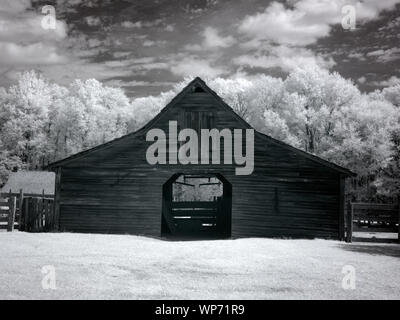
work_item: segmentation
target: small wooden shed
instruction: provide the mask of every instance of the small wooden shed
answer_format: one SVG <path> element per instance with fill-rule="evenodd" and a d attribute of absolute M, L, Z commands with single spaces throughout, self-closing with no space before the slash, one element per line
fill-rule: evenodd
<path fill-rule="evenodd" d="M 55 185 L 55 175 L 53 172 L 39 171 L 19 171 L 17 172 L 12 172 L 4 186 L 0 190 L 0 194 L 5 193 L 19 193 L 21 189 L 25 194 L 35 194 L 39 195 L 43 193 L 47 195 L 54 195 Z"/>
<path fill-rule="evenodd" d="M 153 119 L 140 130 L 49 165 L 48 169 L 56 171 L 56 212 L 59 220 L 58 224 L 61 231 L 108 233 L 123 233 L 154 236 L 194 236 L 212 238 L 245 237 L 291 237 L 312 238 L 316 237 L 339 239 L 344 239 L 345 191 L 345 178 L 354 175 L 351 171 L 308 153 L 304 152 L 259 132 L 254 131 L 254 171 L 249 175 L 236 175 L 236 164 L 183 164 L 179 163 L 149 164 L 146 158 L 146 151 L 153 142 L 146 141 L 146 135 L 151 129 L 159 128 L 168 134 L 169 121 L 176 121 L 179 129 L 191 128 L 197 131 L 203 128 L 230 129 L 252 129 L 250 125 L 239 116 L 214 92 L 200 78 L 196 78 L 187 86 Z M 206 201 L 181 199 L 173 193 L 177 186 L 191 187 L 196 178 L 200 187 L 218 184 L 220 192 Z"/>

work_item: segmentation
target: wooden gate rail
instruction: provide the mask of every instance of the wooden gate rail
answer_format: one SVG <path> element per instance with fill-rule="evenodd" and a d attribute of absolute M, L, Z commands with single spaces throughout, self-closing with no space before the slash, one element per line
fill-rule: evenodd
<path fill-rule="evenodd" d="M 6 222 L 6 224 L 0 224 L 0 229 L 5 229 L 9 232 L 13 231 L 15 227 L 16 220 L 18 220 L 21 215 L 19 210 L 18 215 L 17 212 L 16 212 L 19 206 L 17 208 L 17 198 L 13 196 L 9 196 L 6 198 L 1 198 L 0 196 L 0 222 Z"/>
<path fill-rule="evenodd" d="M 45 194 L 24 194 L 22 190 L 18 193 L 12 193 L 12 192 L 0 194 L 0 222 L 7 222 L 7 224 L 0 224 L 0 229 L 7 229 L 7 231 L 12 231 L 16 228 L 20 231 L 36 232 L 49 231 L 55 230 L 54 203 L 54 196 Z"/>
<path fill-rule="evenodd" d="M 218 208 L 218 201 L 171 201 L 166 203 L 169 210 L 168 214 L 170 217 L 170 221 L 174 226 L 176 234 L 183 234 L 189 230 L 192 232 L 203 233 L 209 233 L 216 232 L 216 228 Z"/>
<path fill-rule="evenodd" d="M 346 242 L 352 242 L 353 235 L 355 224 L 367 223 L 368 228 L 358 228 L 357 232 L 371 232 L 375 231 L 380 232 L 398 232 L 398 240 L 400 244 L 400 202 L 397 204 L 380 204 L 372 203 L 348 202 L 347 205 L 346 228 Z M 376 223 L 378 227 L 373 227 Z"/>

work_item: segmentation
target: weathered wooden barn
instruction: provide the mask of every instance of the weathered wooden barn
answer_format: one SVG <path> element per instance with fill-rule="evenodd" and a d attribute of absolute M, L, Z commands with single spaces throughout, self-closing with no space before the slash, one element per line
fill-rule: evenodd
<path fill-rule="evenodd" d="M 48 169 L 56 172 L 56 213 L 59 231 L 110 233 L 122 233 L 155 236 L 193 236 L 223 238 L 232 237 L 294 237 L 311 238 L 315 237 L 344 239 L 345 178 L 354 174 L 346 169 L 285 144 L 259 132 L 254 132 L 254 171 L 249 175 L 235 175 L 236 164 L 149 164 L 146 158 L 146 150 L 153 142 L 146 141 L 146 134 L 150 129 L 159 128 L 168 133 L 169 121 L 177 121 L 179 129 L 190 128 L 197 130 L 204 128 L 229 129 L 251 129 L 250 125 L 239 116 L 214 92 L 200 78 L 196 78 L 186 87 L 152 120 L 140 130 L 49 165 Z M 200 179 L 200 186 L 219 184 L 223 191 L 211 200 L 181 201 L 174 194 L 175 185 L 181 185 L 190 189 L 192 179 Z"/>

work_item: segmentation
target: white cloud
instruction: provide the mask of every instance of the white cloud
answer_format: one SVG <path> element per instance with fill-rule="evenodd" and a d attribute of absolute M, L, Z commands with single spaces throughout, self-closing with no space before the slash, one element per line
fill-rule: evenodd
<path fill-rule="evenodd" d="M 151 40 L 148 40 L 148 39 L 144 41 L 142 45 L 145 47 L 150 47 L 155 45 L 155 41 Z"/>
<path fill-rule="evenodd" d="M 212 66 L 210 61 L 193 57 L 186 57 L 179 61 L 173 63 L 170 68 L 171 72 L 176 75 L 185 77 L 187 76 L 194 77 L 198 76 L 203 77 L 215 77 L 220 75 L 226 73 L 225 69 L 214 66 Z"/>
<path fill-rule="evenodd" d="M 375 81 L 370 84 L 372 84 L 376 86 L 387 87 L 398 85 L 400 85 L 400 78 L 396 76 L 391 76 L 391 77 L 385 80 L 379 81 Z"/>
<path fill-rule="evenodd" d="M 145 47 L 159 46 L 162 46 L 166 44 L 166 41 L 160 40 L 155 41 L 151 40 L 146 40 L 141 44 Z"/>
<path fill-rule="evenodd" d="M 89 16 L 85 17 L 85 19 L 86 23 L 90 26 L 99 26 L 101 23 L 101 19 L 98 17 L 92 16 Z"/>
<path fill-rule="evenodd" d="M 154 27 L 159 25 L 164 21 L 161 19 L 155 19 L 157 20 L 149 21 L 136 21 L 138 22 L 125 21 L 121 23 L 121 26 L 127 28 L 136 28 L 140 29 L 144 27 L 151 28 L 149 27 Z"/>
<path fill-rule="evenodd" d="M 6 0 L 1 2 L 0 7 L 0 66 L 16 66 L 20 67 L 41 64 L 49 64 L 51 65 L 68 62 L 67 58 L 59 49 L 67 35 L 67 26 L 63 21 L 57 20 L 55 29 L 44 29 L 42 26 L 42 20 L 44 16 L 31 9 L 31 1 L 19 0 Z"/>
<path fill-rule="evenodd" d="M 155 58 L 151 57 L 143 57 L 141 58 L 134 58 L 119 60 L 111 60 L 103 62 L 106 67 L 115 68 L 119 68 L 122 72 L 122 70 L 126 70 L 145 71 L 157 69 L 168 69 L 170 65 L 165 62 L 155 61 Z"/>
<path fill-rule="evenodd" d="M 333 26 L 341 23 L 344 16 L 341 9 L 346 5 L 353 5 L 356 12 L 356 25 L 358 26 L 365 21 L 377 18 L 384 9 L 392 9 L 400 0 L 375 1 L 371 0 L 360 1 L 356 0 L 290 0 L 287 5 L 276 1 L 271 2 L 263 11 L 247 16 L 238 24 L 238 30 L 242 37 L 241 48 L 247 50 L 251 50 L 257 53 L 241 55 L 233 60 L 236 65 L 246 65 L 251 67 L 268 68 L 278 67 L 286 71 L 290 71 L 298 66 L 309 65 L 317 65 L 323 68 L 330 68 L 336 63 L 333 59 L 304 47 L 316 43 L 319 39 L 329 36 Z M 378 58 L 382 61 L 395 58 L 397 53 L 392 51 L 384 56 L 387 58 Z M 349 58 L 364 60 L 363 54 L 354 53 L 349 54 Z"/>
<path fill-rule="evenodd" d="M 156 60 L 155 59 L 154 57 L 139 57 L 141 58 L 137 58 L 131 59 L 135 62 L 133 63 L 140 64 L 145 64 L 152 63 Z"/>
<path fill-rule="evenodd" d="M 320 67 L 329 69 L 335 65 L 333 58 L 327 58 L 321 55 L 316 54 L 312 51 L 308 49 L 296 47 L 290 47 L 282 45 L 277 47 L 270 46 L 268 52 L 269 53 L 264 53 L 246 54 L 233 59 L 233 62 L 237 65 L 244 66 L 248 66 L 252 68 L 262 68 L 266 69 L 271 68 L 280 68 L 286 72 L 290 72 L 300 66 L 316 65 Z"/>
<path fill-rule="evenodd" d="M 155 62 L 151 63 L 147 63 L 137 64 L 130 66 L 131 69 L 137 71 L 146 71 L 160 69 L 167 69 L 169 68 L 169 64 L 164 62 Z"/>
<path fill-rule="evenodd" d="M 348 57 L 354 59 L 356 59 L 360 61 L 364 61 L 366 60 L 363 53 L 359 52 L 353 52 L 349 54 Z"/>
<path fill-rule="evenodd" d="M 96 38 L 90 38 L 88 39 L 87 40 L 87 44 L 89 48 L 95 48 L 100 46 L 104 44 L 104 42 Z"/>
<path fill-rule="evenodd" d="M 377 61 L 380 62 L 388 62 L 400 59 L 400 48 L 396 47 L 388 49 L 385 50 L 381 49 L 369 52 L 368 54 L 367 52 L 367 56 L 373 57 L 377 57 Z"/>
<path fill-rule="evenodd" d="M 198 51 L 202 50 L 211 49 L 226 48 L 231 46 L 237 42 L 232 36 L 228 36 L 224 37 L 219 34 L 218 30 L 212 27 L 206 27 L 202 33 L 203 40 L 201 44 L 189 44 L 185 45 L 185 49 L 191 51 Z"/>
<path fill-rule="evenodd" d="M 87 79 L 94 78 L 101 81 L 109 78 L 116 77 L 132 76 L 132 70 L 125 68 L 121 68 L 109 66 L 103 63 L 91 63 L 85 60 L 81 60 L 77 61 L 73 61 L 69 63 L 67 69 L 65 65 L 44 65 L 36 68 L 43 72 L 46 76 L 60 84 L 67 84 L 76 79 Z"/>
<path fill-rule="evenodd" d="M 45 64 L 33 66 L 29 69 L 34 69 L 44 74 L 48 78 L 62 85 L 67 85 L 76 79 L 82 79 L 84 80 L 94 78 L 100 81 L 115 77 L 125 77 L 132 76 L 132 71 L 125 68 L 113 68 L 108 66 L 103 63 L 91 63 L 86 60 L 81 60 L 77 61 L 72 61 L 68 62 L 67 68 L 65 64 Z M 9 68 L 0 66 L 0 71 L 3 75 L 2 82 L 8 85 L 16 81 L 19 73 L 27 70 L 26 66 L 16 66 L 10 70 Z"/>
<path fill-rule="evenodd" d="M 63 63 L 67 62 L 67 58 L 57 53 L 57 49 L 53 46 L 45 45 L 39 42 L 33 44 L 23 45 L 7 42 L 0 42 L 0 48 L 1 56 L 0 65 L 13 65 L 17 64 L 24 65 L 47 64 L 56 64 Z"/>
<path fill-rule="evenodd" d="M 26 8 L 30 6 L 30 0 L 2 0 L 0 3 L 0 11 L 13 14 L 18 13 L 25 10 Z"/>
<path fill-rule="evenodd" d="M 175 28 L 173 25 L 168 25 L 165 27 L 165 31 L 172 32 L 176 29 Z"/>
<path fill-rule="evenodd" d="M 203 49 L 203 47 L 201 45 L 197 44 L 188 44 L 184 46 L 184 49 L 190 51 L 199 51 Z"/>
<path fill-rule="evenodd" d="M 132 53 L 128 51 L 116 51 L 118 52 L 113 52 L 114 59 L 115 58 L 124 58 L 130 55 Z"/>
<path fill-rule="evenodd" d="M 138 29 L 142 28 L 142 22 L 140 21 L 138 21 L 134 23 L 130 21 L 125 21 L 121 23 L 121 26 L 125 28 L 140 28 Z"/>
<path fill-rule="evenodd" d="M 64 39 L 67 34 L 67 25 L 62 21 L 56 19 L 56 29 L 44 29 L 42 26 L 43 15 L 38 15 L 31 11 L 18 12 L 14 14 L 8 12 L 0 11 L 0 40 L 18 42 L 29 42 L 31 43 L 37 41 L 59 41 Z"/>
<path fill-rule="evenodd" d="M 136 80 L 126 81 L 125 81 L 118 79 L 114 79 L 106 81 L 106 84 L 110 86 L 121 87 L 140 87 L 144 86 L 148 87 L 148 86 L 152 87 L 165 86 L 169 86 L 174 84 L 174 82 L 163 82 L 157 81 L 153 82 Z"/>
<path fill-rule="evenodd" d="M 131 61 L 129 60 L 111 60 L 103 62 L 105 66 L 116 68 L 121 68 L 129 66 L 131 63 Z"/>
<path fill-rule="evenodd" d="M 218 31 L 214 28 L 210 27 L 208 27 L 204 30 L 203 35 L 204 39 L 203 44 L 204 45 L 209 48 L 216 48 L 220 47 L 225 48 L 232 46 L 236 41 L 235 40 L 232 36 L 223 37 L 219 35 Z"/>
<path fill-rule="evenodd" d="M 366 78 L 367 77 L 363 76 L 359 78 L 358 77 L 357 82 L 358 82 L 362 84 L 364 84 L 366 82 Z"/>
<path fill-rule="evenodd" d="M 285 8 L 283 4 L 275 2 L 268 6 L 263 13 L 259 13 L 253 16 L 249 16 L 245 18 L 239 27 L 239 31 L 257 40 L 270 40 L 277 43 L 305 45 L 313 43 L 317 39 L 328 35 L 330 30 L 328 25 L 325 21 L 321 22 L 315 21 L 312 22 L 305 19 L 306 13 L 296 9 L 293 10 Z"/>
<path fill-rule="evenodd" d="M 329 35 L 332 25 L 341 23 L 343 16 L 341 10 L 344 5 L 354 5 L 356 12 L 357 23 L 366 20 L 375 19 L 381 11 L 393 8 L 395 4 L 400 2 L 400 0 L 390 0 L 382 1 L 366 0 L 362 2 L 355 0 L 337 0 L 333 1 L 323 0 L 302 0 L 294 2 L 292 8 L 285 7 L 282 3 L 274 2 L 269 5 L 263 12 L 248 16 L 239 24 L 239 32 L 250 37 L 255 45 L 260 41 L 268 41 L 281 44 L 302 45 L 308 45 L 314 43 L 321 38 Z"/>
<path fill-rule="evenodd" d="M 380 49 L 379 50 L 375 50 L 367 53 L 367 56 L 378 56 L 383 54 L 384 52 L 384 50 Z"/>

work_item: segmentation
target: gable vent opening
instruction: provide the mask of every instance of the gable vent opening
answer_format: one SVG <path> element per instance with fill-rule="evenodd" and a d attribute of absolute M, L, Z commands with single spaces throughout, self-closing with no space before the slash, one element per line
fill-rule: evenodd
<path fill-rule="evenodd" d="M 202 93 L 206 91 L 202 88 L 203 87 L 198 86 L 196 86 L 193 88 L 193 92 L 196 93 Z"/>

